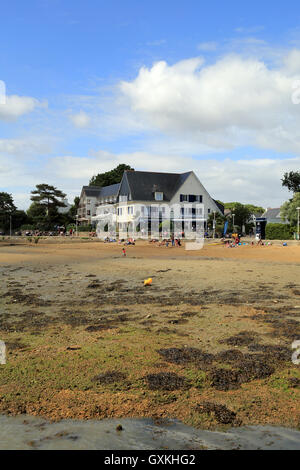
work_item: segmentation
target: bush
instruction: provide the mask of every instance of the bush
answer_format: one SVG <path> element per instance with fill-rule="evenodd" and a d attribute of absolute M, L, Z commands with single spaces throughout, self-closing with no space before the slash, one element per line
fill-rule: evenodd
<path fill-rule="evenodd" d="M 33 231 L 35 230 L 35 226 L 30 224 L 24 224 L 26 225 L 22 225 L 20 228 L 21 231 Z"/>
<path fill-rule="evenodd" d="M 78 226 L 78 232 L 90 232 L 95 231 L 95 227 L 91 225 L 81 225 L 83 226 Z"/>
<path fill-rule="evenodd" d="M 273 223 L 268 223 L 266 226 L 266 239 L 275 240 L 289 240 L 294 239 L 294 228 L 287 224 Z"/>

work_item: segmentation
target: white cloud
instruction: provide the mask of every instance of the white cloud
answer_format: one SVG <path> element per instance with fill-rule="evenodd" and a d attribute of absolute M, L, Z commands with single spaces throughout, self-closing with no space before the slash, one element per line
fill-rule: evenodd
<path fill-rule="evenodd" d="M 90 116 L 85 112 L 84 111 L 80 111 L 79 113 L 74 114 L 70 116 L 70 118 L 73 123 L 75 127 L 83 129 L 89 127 L 91 120 Z"/>
<path fill-rule="evenodd" d="M 137 170 L 150 171 L 179 172 L 194 171 L 212 196 L 225 202 L 234 201 L 239 201 L 243 203 L 252 203 L 266 207 L 278 207 L 291 196 L 288 191 L 282 188 L 281 179 L 286 171 L 297 171 L 300 167 L 300 157 L 285 159 L 263 158 L 263 159 L 247 157 L 237 160 L 227 157 L 221 160 L 210 158 L 200 160 L 195 158 L 160 153 L 140 152 L 124 153 L 116 154 L 101 150 L 101 151 L 91 153 L 90 157 L 78 157 L 72 156 L 50 157 L 45 164 L 34 171 L 30 170 L 24 161 L 0 156 L 0 187 L 5 191 L 12 193 L 19 208 L 27 209 L 30 203 L 30 192 L 38 183 L 46 182 L 55 186 L 64 191 L 72 202 L 75 196 L 80 194 L 81 187 L 87 184 L 92 176 L 98 173 L 107 171 L 122 163 L 128 164 Z"/>
<path fill-rule="evenodd" d="M 51 147 L 50 138 L 34 137 L 25 137 L 27 138 L 5 139 L 0 139 L 0 154 L 15 155 L 21 156 L 26 155 L 31 155 L 50 153 Z"/>
<path fill-rule="evenodd" d="M 175 155 L 153 154 L 145 152 L 139 152 L 115 154 L 104 151 L 93 152 L 92 157 L 75 157 L 69 156 L 52 158 L 46 173 L 52 168 L 51 179 L 56 179 L 58 186 L 69 187 L 67 193 L 73 197 L 75 193 L 79 193 L 82 185 L 87 184 L 90 178 L 97 173 L 107 171 L 122 163 L 128 164 L 137 170 L 150 171 L 177 172 L 195 171 L 201 181 L 212 196 L 225 202 L 236 201 L 274 207 L 280 206 L 283 202 L 289 198 L 289 193 L 281 186 L 281 179 L 286 171 L 299 170 L 300 166 L 300 158 L 280 159 L 268 159 L 248 158 L 237 160 L 228 157 L 222 160 L 212 159 L 199 160 L 194 158 Z"/>
<path fill-rule="evenodd" d="M 235 28 L 235 32 L 240 33 L 247 33 L 245 34 L 253 33 L 257 33 L 263 30 L 264 30 L 264 26 L 255 26 L 251 27 L 239 27 Z"/>
<path fill-rule="evenodd" d="M 203 42 L 199 44 L 198 44 L 197 48 L 202 51 L 215 51 L 217 48 L 217 43 L 212 41 L 210 42 Z"/>
<path fill-rule="evenodd" d="M 255 58 L 245 58 L 240 55 L 228 55 L 218 60 L 213 64 L 206 65 L 200 57 L 185 60 L 169 66 L 165 61 L 156 62 L 151 68 L 142 67 L 134 80 L 130 82 L 121 82 L 120 87 L 121 91 L 126 98 L 131 112 L 150 128 L 177 139 L 193 140 L 200 146 L 213 149 L 228 148 L 249 145 L 286 152 L 300 152 L 300 107 L 292 104 L 293 83 L 300 70 L 300 51 L 293 50 L 286 54 L 280 65 L 275 67 Z"/>
<path fill-rule="evenodd" d="M 41 106 L 47 106 L 47 103 L 43 102 L 43 104 L 36 99 L 31 97 L 27 97 L 14 95 L 10 95 L 5 97 L 5 102 L 2 104 L 0 104 L 0 120 L 7 121 L 16 121 L 20 117 L 25 114 L 32 112 L 36 107 Z"/>

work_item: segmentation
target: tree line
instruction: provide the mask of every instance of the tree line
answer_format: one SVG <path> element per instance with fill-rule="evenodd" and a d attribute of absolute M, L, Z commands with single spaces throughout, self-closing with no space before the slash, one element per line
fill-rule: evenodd
<path fill-rule="evenodd" d="M 14 203 L 12 195 L 5 192 L 0 192 L 0 232 L 9 233 L 10 229 L 14 231 L 22 229 L 32 229 L 42 231 L 52 231 L 57 226 L 62 226 L 66 227 L 75 223 L 80 198 L 76 197 L 72 205 L 68 211 L 64 212 L 59 210 L 66 207 L 65 200 L 67 194 L 55 187 L 44 183 L 45 184 L 38 184 L 35 189 L 31 192 L 31 204 L 28 211 L 18 210 Z M 228 228 L 229 232 L 233 230 L 233 219 L 232 215 L 234 212 L 234 226 L 241 231 L 244 225 L 248 229 L 254 225 L 249 222 L 252 214 L 257 214 L 261 215 L 264 211 L 263 207 L 250 204 L 242 204 L 238 202 L 225 203 L 217 201 L 224 205 L 225 209 L 230 209 L 231 213 L 230 217 L 222 216 L 220 213 L 210 214 L 208 220 L 208 227 L 212 229 L 214 225 L 217 232 L 222 232 L 226 219 L 229 224 Z M 296 226 L 298 214 L 297 207 L 300 207 L 300 172 L 295 172 L 291 171 L 284 174 L 281 181 L 283 186 L 293 193 L 293 197 L 284 203 L 281 208 L 281 216 L 283 220 L 288 220 L 291 226 Z M 128 165 L 124 164 L 120 164 L 113 170 L 96 175 L 92 177 L 89 183 L 92 186 L 96 186 L 100 187 L 118 183 L 121 181 L 123 174 L 125 170 L 134 170 Z"/>
<path fill-rule="evenodd" d="M 79 197 L 75 197 L 73 204 L 67 212 L 63 213 L 59 210 L 66 207 L 65 201 L 66 194 L 62 191 L 55 187 L 47 184 L 38 184 L 35 189 L 31 193 L 31 205 L 27 211 L 19 210 L 15 206 L 13 198 L 11 194 L 4 192 L 0 192 L 0 232 L 9 233 L 11 227 L 15 233 L 17 230 L 36 230 L 44 232 L 52 231 L 57 227 L 67 227 L 76 224 L 76 216 L 80 199 Z M 135 170 L 127 164 L 121 164 L 112 170 L 93 176 L 89 182 L 89 186 L 96 186 L 101 187 L 110 185 L 120 183 L 125 170 Z"/>
<path fill-rule="evenodd" d="M 79 202 L 79 197 L 76 197 L 73 204 L 67 212 L 63 213 L 58 210 L 61 208 L 66 208 L 65 202 L 66 194 L 55 187 L 47 184 L 39 184 L 31 193 L 31 198 L 32 203 L 27 211 L 19 210 L 15 206 L 13 198 L 11 194 L 4 192 L 0 192 L 0 232 L 9 233 L 11 229 L 15 232 L 19 230 L 36 230 L 44 232 L 53 230 L 59 226 L 65 226 L 75 223 L 75 218 Z"/>

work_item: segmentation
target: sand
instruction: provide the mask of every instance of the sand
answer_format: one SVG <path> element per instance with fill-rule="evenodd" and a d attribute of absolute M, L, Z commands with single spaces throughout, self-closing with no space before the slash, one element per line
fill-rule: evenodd
<path fill-rule="evenodd" d="M 0 242 L 0 339 L 7 343 L 7 364 L 0 367 L 0 410 L 10 414 L 27 413 L 57 420 L 65 418 L 96 419 L 126 417 L 177 418 L 188 424 L 205 429 L 244 424 L 270 424 L 297 427 L 300 422 L 300 367 L 292 363 L 292 343 L 300 337 L 300 246 L 243 246 L 231 249 L 216 245 L 206 246 L 201 251 L 186 251 L 182 248 L 158 247 L 142 242 L 126 249 L 127 256 L 123 258 L 120 245 L 85 241 L 42 240 L 39 244 Z M 143 281 L 151 276 L 153 280 L 151 287 L 144 287 Z M 227 353 L 233 350 L 239 354 Z"/>

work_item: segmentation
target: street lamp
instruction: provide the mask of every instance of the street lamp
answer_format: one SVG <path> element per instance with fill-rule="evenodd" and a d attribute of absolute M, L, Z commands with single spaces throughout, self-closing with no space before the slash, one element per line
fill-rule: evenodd
<path fill-rule="evenodd" d="M 214 216 L 213 223 L 213 239 L 215 239 L 215 234 L 216 220 L 215 215 L 216 217 L 216 211 L 213 211 Z"/>
<path fill-rule="evenodd" d="M 233 223 L 233 233 L 234 231 L 234 219 L 235 215 L 236 214 L 232 213 Z"/>
<path fill-rule="evenodd" d="M 76 238 L 78 235 L 78 214 L 75 216 L 76 220 Z"/>
<path fill-rule="evenodd" d="M 12 216 L 10 213 L 10 239 L 12 235 Z"/>
<path fill-rule="evenodd" d="M 297 231 L 297 238 L 299 242 L 299 232 L 300 218 L 299 220 L 300 212 L 300 207 L 295 208 L 297 209 L 298 215 Z"/>

